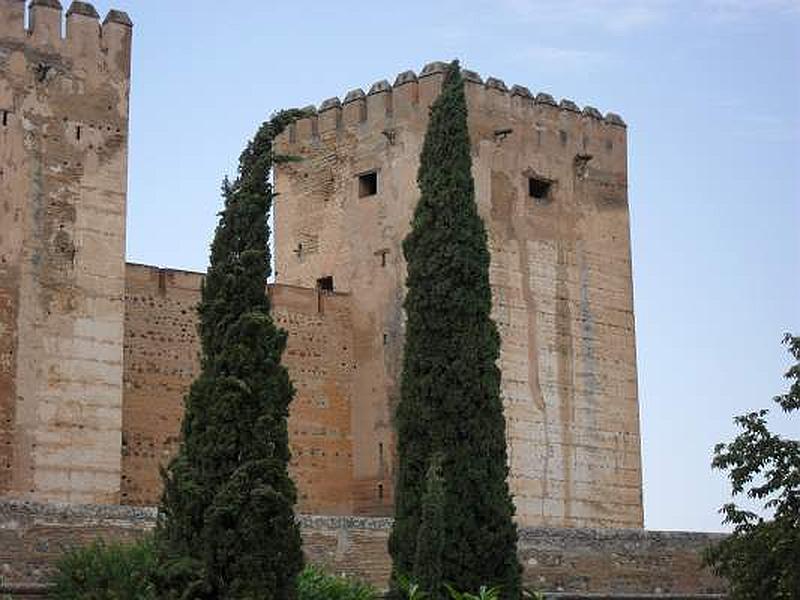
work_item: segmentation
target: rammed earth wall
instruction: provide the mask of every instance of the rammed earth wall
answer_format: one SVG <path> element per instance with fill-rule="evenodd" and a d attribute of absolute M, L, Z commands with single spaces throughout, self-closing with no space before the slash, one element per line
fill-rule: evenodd
<path fill-rule="evenodd" d="M 183 398 L 200 369 L 196 306 L 200 300 L 202 274 L 128 264 L 126 270 L 123 419 L 122 424 L 122 473 L 121 500 L 123 504 L 142 506 L 157 504 L 161 493 L 160 466 L 165 466 L 177 449 L 183 412 Z M 275 322 L 289 334 L 283 359 L 296 390 L 288 423 L 292 456 L 290 468 L 299 493 L 299 509 L 309 513 L 352 514 L 352 441 L 351 428 L 352 382 L 356 368 L 353 356 L 355 341 L 352 327 L 351 296 L 273 284 L 269 290 Z"/>
<path fill-rule="evenodd" d="M 699 555 L 705 547 L 721 539 L 722 535 L 697 533 L 669 533 L 634 530 L 525 528 L 520 531 L 519 555 L 525 570 L 525 583 L 552 591 L 577 593 L 614 594 L 717 594 L 724 590 L 722 584 L 701 567 Z M 152 529 L 156 515 L 155 509 L 114 506 L 72 506 L 9 502 L 0 502 L 0 574 L 8 584 L 41 584 L 64 549 L 101 537 L 108 539 L 132 539 Z M 306 554 L 309 561 L 323 566 L 333 573 L 347 573 L 384 587 L 391 568 L 386 546 L 392 519 L 378 518 L 301 516 Z"/>

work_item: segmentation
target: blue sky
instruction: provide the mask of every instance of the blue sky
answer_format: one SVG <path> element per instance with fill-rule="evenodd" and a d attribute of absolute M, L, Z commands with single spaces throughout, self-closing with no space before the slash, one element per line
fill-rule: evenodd
<path fill-rule="evenodd" d="M 128 258 L 133 261 L 202 271 L 219 201 L 219 181 L 234 170 L 240 149 L 259 123 L 277 108 L 307 105 L 439 59 L 459 58 L 469 68 L 541 91 L 621 113 L 629 124 L 630 184 L 647 527 L 654 529 L 721 530 L 717 509 L 728 498 L 725 480 L 709 469 L 713 445 L 734 435 L 731 416 L 767 405 L 782 389 L 787 356 L 779 342 L 783 332 L 800 328 L 800 0 L 454 0 L 258 2 L 118 0 L 113 5 L 129 12 L 136 23 L 131 135 Z M 777 419 L 782 431 L 797 438 L 799 424 Z M 104 13 L 112 2 L 95 2 Z"/>

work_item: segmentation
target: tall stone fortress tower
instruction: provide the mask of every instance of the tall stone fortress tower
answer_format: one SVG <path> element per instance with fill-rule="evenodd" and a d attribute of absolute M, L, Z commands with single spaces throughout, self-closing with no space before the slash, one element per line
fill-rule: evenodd
<path fill-rule="evenodd" d="M 477 201 L 489 233 L 494 316 L 502 336 L 501 369 L 511 473 L 510 484 L 521 524 L 575 527 L 639 527 L 643 525 L 639 423 L 627 185 L 626 127 L 620 117 L 541 94 L 465 71 Z M 401 248 L 419 194 L 415 178 L 430 106 L 440 90 L 445 64 L 432 62 L 417 77 L 412 71 L 399 75 L 392 87 L 387 81 L 327 101 L 311 116 L 296 123 L 280 140 L 280 151 L 304 159 L 282 165 L 276 171 L 275 237 L 277 283 L 319 289 L 321 293 L 344 292 L 351 295 L 355 364 L 351 411 L 354 505 L 364 510 L 379 499 L 391 503 L 395 445 L 392 415 L 398 399 L 403 347 L 405 266 Z"/>
<path fill-rule="evenodd" d="M 111 11 L 102 24 L 93 6 L 75 1 L 66 13 L 66 30 L 62 36 L 62 7 L 58 0 L 32 0 L 26 29 L 24 0 L 0 0 L 0 496 L 78 503 L 110 503 L 119 502 L 121 455 L 125 227 L 131 22 L 123 12 Z"/>

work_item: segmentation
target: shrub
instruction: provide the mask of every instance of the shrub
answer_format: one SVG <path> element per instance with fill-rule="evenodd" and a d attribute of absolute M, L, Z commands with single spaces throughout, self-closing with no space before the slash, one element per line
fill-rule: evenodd
<path fill-rule="evenodd" d="M 472 594 L 468 592 L 460 592 L 448 585 L 445 586 L 453 600 L 500 600 L 501 591 L 499 587 L 488 588 L 487 586 L 481 586 L 477 594 Z"/>
<path fill-rule="evenodd" d="M 97 541 L 88 546 L 72 550 L 64 555 L 57 564 L 57 570 L 52 579 L 53 588 L 50 597 L 56 600 L 153 600 L 157 598 L 154 582 L 157 565 L 156 554 L 151 540 L 147 538 L 137 542 L 126 544 Z"/>
<path fill-rule="evenodd" d="M 377 590 L 369 584 L 345 577 L 332 576 L 315 567 L 306 567 L 298 578 L 298 600 L 376 600 L 379 596 Z"/>

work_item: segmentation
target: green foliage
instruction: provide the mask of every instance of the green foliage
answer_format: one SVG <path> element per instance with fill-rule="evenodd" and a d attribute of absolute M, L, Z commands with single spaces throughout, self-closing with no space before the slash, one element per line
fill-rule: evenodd
<path fill-rule="evenodd" d="M 440 96 L 434 103 L 420 161 L 418 180 L 421 195 L 403 248 L 408 268 L 406 309 L 407 325 L 400 401 L 396 415 L 398 438 L 398 467 L 395 516 L 389 547 L 393 560 L 393 587 L 396 591 L 400 575 L 407 575 L 418 581 L 425 566 L 416 563 L 417 549 L 423 517 L 426 482 L 432 455 L 441 454 L 445 501 L 441 527 L 446 544 L 441 555 L 441 578 L 459 589 L 477 589 L 483 584 L 502 587 L 504 597 L 516 600 L 520 594 L 520 568 L 516 552 L 517 533 L 513 518 L 514 509 L 507 483 L 508 472 L 503 408 L 500 397 L 499 336 L 490 314 L 492 304 L 486 231 L 475 202 L 466 102 L 461 71 L 456 61 L 448 69 Z"/>
<path fill-rule="evenodd" d="M 445 534 L 443 526 L 446 500 L 445 483 L 441 472 L 443 459 L 442 454 L 436 454 L 432 458 L 427 475 L 425 492 L 422 500 L 421 523 L 418 533 L 415 560 L 415 576 L 421 588 L 428 591 L 431 600 L 441 600 L 445 598 L 443 586 L 442 560 L 446 544 Z"/>
<path fill-rule="evenodd" d="M 421 600 L 425 599 L 429 596 L 416 582 L 412 582 L 406 575 L 399 574 L 393 582 L 395 586 L 395 593 L 399 593 L 404 600 Z"/>
<path fill-rule="evenodd" d="M 49 596 L 55 600 L 154 600 L 158 597 L 154 583 L 157 567 L 157 556 L 151 539 L 145 539 L 131 544 L 96 542 L 88 546 L 76 549 L 66 553 L 57 563 L 56 572 L 51 581 L 53 587 Z"/>
<path fill-rule="evenodd" d="M 446 587 L 452 600 L 499 600 L 501 596 L 501 590 L 499 587 L 489 588 L 486 586 L 481 586 L 477 594 L 473 594 L 468 592 L 459 592 L 451 586 L 446 584 Z"/>
<path fill-rule="evenodd" d="M 343 577 L 332 576 L 315 567 L 306 567 L 298 579 L 298 600 L 377 600 L 379 595 L 376 589 L 369 584 Z"/>
<path fill-rule="evenodd" d="M 268 217 L 274 195 L 269 177 L 275 160 L 271 141 L 300 113 L 296 110 L 281 113 L 263 125 L 240 157 L 239 174 L 234 182 L 224 181 L 222 190 L 225 202 L 211 249 L 211 262 L 202 290 L 199 331 L 202 344 L 201 371 L 186 397 L 180 450 L 164 474 L 165 487 L 156 535 L 163 558 L 162 594 L 171 598 L 292 599 L 296 597 L 296 577 L 303 567 L 300 533 L 294 517 L 296 491 L 287 471 L 289 457 L 287 418 L 294 391 L 281 359 L 286 343 L 286 333 L 276 327 L 271 317 L 266 287 L 270 269 Z"/>
<path fill-rule="evenodd" d="M 463 592 L 459 591 L 451 585 L 444 583 L 441 587 L 447 591 L 447 597 L 453 600 L 500 600 L 501 596 L 501 587 L 494 587 L 480 586 L 477 593 Z M 423 591 L 419 584 L 411 582 L 407 577 L 400 575 L 397 580 L 398 591 L 401 593 L 404 600 L 423 600 L 431 597 L 428 593 Z M 544 600 L 544 596 L 539 592 L 534 592 L 527 589 L 523 591 L 523 598 L 527 598 L 531 600 Z"/>
<path fill-rule="evenodd" d="M 527 588 L 523 589 L 522 597 L 526 600 L 545 600 L 545 596 L 543 592 L 534 590 Z"/>
<path fill-rule="evenodd" d="M 769 430 L 767 421 L 768 409 L 735 418 L 742 431 L 730 444 L 719 444 L 715 450 L 713 468 L 728 471 L 734 497 L 744 494 L 749 498 L 762 503 L 765 511 L 773 515 L 771 519 L 765 519 L 732 503 L 723 507 L 724 522 L 735 527 L 732 535 L 706 552 L 706 561 L 716 574 L 729 580 L 731 600 L 756 600 L 767 598 L 778 600 L 795 600 L 800 598 L 800 440 L 785 439 Z M 788 416 L 800 409 L 800 337 L 787 335 L 784 340 L 796 362 L 785 375 L 791 383 L 788 393 L 773 399 Z"/>

